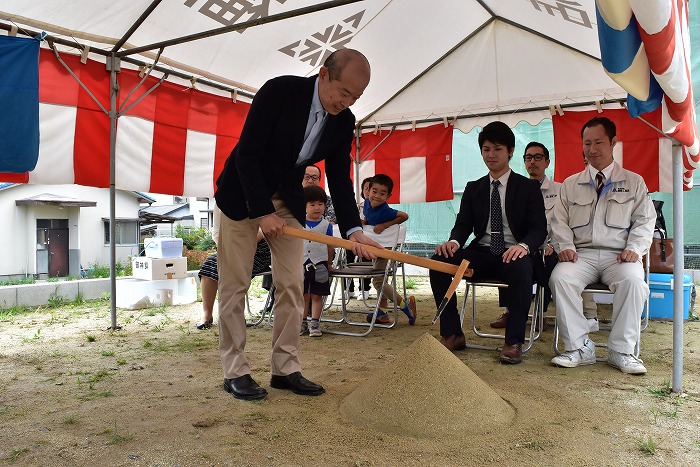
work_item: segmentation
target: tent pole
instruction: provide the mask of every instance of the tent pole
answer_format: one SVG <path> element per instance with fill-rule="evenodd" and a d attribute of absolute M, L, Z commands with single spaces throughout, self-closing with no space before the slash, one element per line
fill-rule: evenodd
<path fill-rule="evenodd" d="M 684 232 L 683 209 L 683 157 L 680 143 L 674 140 L 672 150 L 673 178 L 673 229 L 674 247 L 673 298 L 673 308 L 674 312 L 673 323 L 673 361 L 671 390 L 677 394 L 682 391 L 683 354 L 684 301 Z"/>
<path fill-rule="evenodd" d="M 119 59 L 114 54 L 106 59 L 107 70 L 110 71 L 110 109 L 109 113 L 110 123 L 110 210 L 110 244 L 109 248 L 110 264 L 110 300 L 111 330 L 117 330 L 116 311 L 116 243 L 115 204 L 116 191 L 115 187 L 116 135 L 116 128 L 118 115 L 117 108 L 117 96 L 118 90 L 117 73 L 119 70 Z"/>

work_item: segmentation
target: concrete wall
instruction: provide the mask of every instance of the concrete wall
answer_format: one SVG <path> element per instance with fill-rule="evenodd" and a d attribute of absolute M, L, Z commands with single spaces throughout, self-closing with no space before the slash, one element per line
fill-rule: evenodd
<path fill-rule="evenodd" d="M 0 287 L 0 309 L 6 309 L 15 306 L 42 306 L 47 304 L 52 296 L 61 297 L 67 302 L 72 302 L 80 293 L 85 300 L 99 299 L 110 293 L 110 281 L 108 277 L 101 279 L 87 279 L 71 281 L 46 282 Z M 187 271 L 187 277 L 194 277 L 198 286 L 198 271 Z M 120 277 L 116 280 L 134 281 L 133 277 Z"/>

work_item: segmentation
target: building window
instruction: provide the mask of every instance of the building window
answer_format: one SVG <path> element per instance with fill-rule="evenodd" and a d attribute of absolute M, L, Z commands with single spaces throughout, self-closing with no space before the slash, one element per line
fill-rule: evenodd
<path fill-rule="evenodd" d="M 206 229 L 210 228 L 209 227 L 209 223 L 208 218 L 201 218 L 200 221 L 200 227 Z"/>
<path fill-rule="evenodd" d="M 187 202 L 187 198 L 185 197 L 177 196 L 173 196 L 173 203 L 176 204 L 183 204 Z"/>
<path fill-rule="evenodd" d="M 138 244 L 139 225 L 137 220 L 115 220 L 115 245 L 134 245 Z M 110 244 L 110 224 L 108 220 L 104 222 L 104 234 L 105 244 Z"/>

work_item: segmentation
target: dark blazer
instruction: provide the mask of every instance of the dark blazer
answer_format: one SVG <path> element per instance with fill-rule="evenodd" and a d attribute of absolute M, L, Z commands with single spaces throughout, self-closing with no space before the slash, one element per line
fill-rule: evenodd
<path fill-rule="evenodd" d="M 518 243 L 527 243 L 532 254 L 541 246 L 547 236 L 547 226 L 543 199 L 538 182 L 511 171 L 506 187 L 505 200 L 505 211 L 509 226 L 513 235 Z M 470 234 L 474 233 L 474 238 L 469 246 L 477 246 L 480 239 L 485 234 L 490 212 L 490 180 L 488 175 L 477 180 L 468 182 L 463 193 L 459 213 L 449 238 L 458 241 L 460 245 L 464 245 Z"/>
<path fill-rule="evenodd" d="M 233 149 L 217 182 L 216 201 L 218 206 L 225 215 L 234 220 L 259 217 L 275 212 L 271 197 L 277 191 L 289 209 L 303 226 L 305 221 L 305 202 L 302 185 L 305 166 L 295 167 L 302 144 L 311 106 L 316 76 L 306 78 L 291 76 L 281 76 L 270 80 L 263 85 L 254 97 L 238 143 Z M 328 115 L 323 133 L 308 165 L 325 159 L 325 171 L 339 224 L 342 232 L 361 224 L 350 178 L 350 154 L 355 122 L 355 116 L 347 109 L 336 115 Z"/>

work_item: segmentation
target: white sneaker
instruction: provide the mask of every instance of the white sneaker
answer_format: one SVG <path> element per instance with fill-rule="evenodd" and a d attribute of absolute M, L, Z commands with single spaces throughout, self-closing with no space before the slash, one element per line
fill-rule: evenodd
<path fill-rule="evenodd" d="M 302 321 L 301 323 L 299 336 L 300 335 L 301 336 L 305 334 L 309 331 L 309 324 L 305 317 Z"/>
<path fill-rule="evenodd" d="M 595 350 L 595 346 L 591 340 L 587 339 L 586 340 L 583 347 L 575 350 L 565 352 L 551 359 L 551 363 L 560 367 L 573 368 L 582 365 L 587 365 L 596 363 Z"/>
<path fill-rule="evenodd" d="M 322 336 L 322 333 L 318 322 L 314 322 L 312 321 L 309 326 L 309 336 L 312 337 L 318 337 Z"/>
<path fill-rule="evenodd" d="M 589 332 L 598 332 L 599 330 L 599 323 L 597 319 L 598 318 L 591 318 L 587 320 L 589 325 Z"/>
<path fill-rule="evenodd" d="M 618 369 L 622 372 L 628 374 L 643 374 L 647 373 L 647 370 L 643 364 L 643 361 L 631 354 L 623 354 L 609 349 L 607 363 L 611 366 Z"/>

